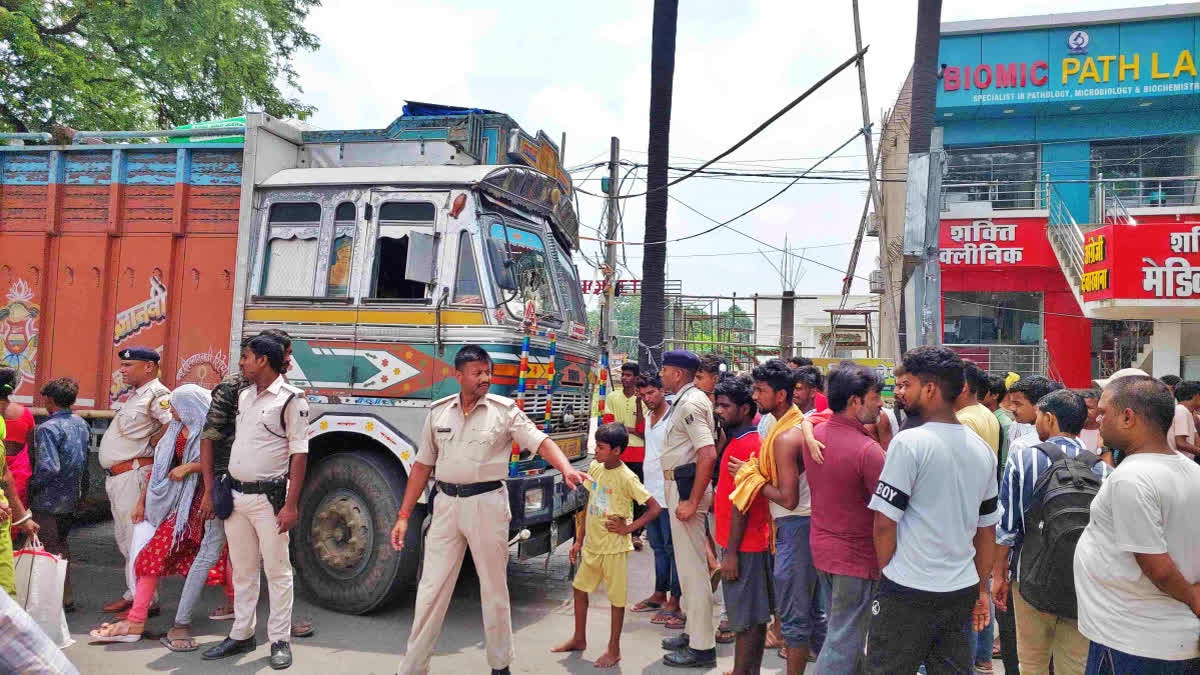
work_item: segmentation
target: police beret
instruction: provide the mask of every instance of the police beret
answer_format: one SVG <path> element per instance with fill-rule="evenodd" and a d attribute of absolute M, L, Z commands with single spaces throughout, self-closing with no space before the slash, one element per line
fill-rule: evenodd
<path fill-rule="evenodd" d="M 700 359 L 695 353 L 688 350 L 671 350 L 663 354 L 663 366 L 675 366 L 687 370 L 694 371 L 698 369 L 700 365 Z"/>
<path fill-rule="evenodd" d="M 156 363 L 160 362 L 160 355 L 153 349 L 142 347 L 130 347 L 122 350 L 118 353 L 118 357 L 122 360 L 145 361 Z"/>

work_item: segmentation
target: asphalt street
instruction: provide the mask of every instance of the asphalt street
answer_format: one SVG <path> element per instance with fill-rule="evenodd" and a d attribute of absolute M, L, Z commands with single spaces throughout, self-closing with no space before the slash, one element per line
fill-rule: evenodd
<path fill-rule="evenodd" d="M 270 673 L 264 623 L 268 612 L 264 580 L 257 634 L 260 646 L 254 653 L 218 662 L 201 661 L 199 652 L 172 654 L 157 640 L 170 627 L 182 583 L 181 577 L 165 579 L 160 587 L 163 615 L 149 619 L 147 639 L 131 644 L 89 644 L 88 631 L 107 618 L 99 608 L 118 595 L 123 584 L 120 557 L 113 542 L 111 523 L 107 522 L 73 531 L 71 547 L 76 559 L 72 569 L 78 611 L 67 616 L 76 643 L 65 651 L 82 673 L 164 672 L 169 673 Z M 550 654 L 550 648 L 570 637 L 573 618 L 566 544 L 546 561 L 546 557 L 509 564 L 509 580 L 517 655 L 511 669 L 515 673 L 600 673 L 591 663 L 603 653 L 608 634 L 609 606 L 602 590 L 592 596 L 587 650 L 581 655 Z M 290 673 L 395 673 L 409 633 L 413 614 L 413 597 L 409 595 L 390 608 L 367 616 L 349 616 L 318 608 L 297 593 L 295 615 L 313 618 L 317 629 L 315 637 L 293 641 L 295 663 Z M 474 576 L 461 576 L 432 665 L 432 673 L 487 673 L 478 589 Z M 627 614 L 622 641 L 623 658 L 618 667 L 604 672 L 645 673 L 680 673 L 661 664 L 660 639 L 677 633 L 649 623 L 651 614 Z M 207 587 L 192 626 L 203 650 L 223 639 L 231 622 L 207 620 L 207 614 L 224 600 L 219 588 Z M 642 552 L 631 554 L 628 579 L 631 602 L 646 596 L 653 586 L 653 554 L 647 545 Z M 732 669 L 732 645 L 718 647 L 718 666 L 722 671 Z M 772 653 L 765 657 L 764 672 L 781 672 L 784 662 Z"/>

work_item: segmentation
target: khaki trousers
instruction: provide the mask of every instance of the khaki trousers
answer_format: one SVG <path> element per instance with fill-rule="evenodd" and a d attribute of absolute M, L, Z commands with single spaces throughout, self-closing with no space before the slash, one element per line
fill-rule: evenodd
<path fill-rule="evenodd" d="M 136 555 L 136 551 L 131 554 L 131 545 L 133 533 L 132 513 L 150 476 L 152 465 L 125 472 L 119 475 L 106 478 L 105 487 L 109 502 L 114 524 L 115 539 L 119 550 L 125 561 L 127 571 L 132 568 L 133 559 Z M 127 600 L 132 601 L 134 594 L 134 580 L 127 573 L 127 587 L 122 596 Z"/>
<path fill-rule="evenodd" d="M 270 642 L 290 642 L 293 599 L 293 573 L 289 556 L 289 533 L 277 533 L 276 515 L 266 496 L 261 494 L 245 494 L 233 491 L 234 505 L 232 513 L 224 522 L 234 586 L 234 622 L 229 634 L 234 640 L 244 640 L 254 636 L 256 625 L 256 609 L 260 595 L 260 569 L 264 569 L 267 576 L 270 608 L 267 630 Z"/>
<path fill-rule="evenodd" d="M 714 602 L 706 553 L 705 536 L 705 515 L 712 503 L 712 490 L 707 489 L 695 514 L 686 523 L 676 518 L 676 508 L 680 500 L 677 486 L 674 480 L 666 480 L 665 492 L 670 518 L 672 541 L 683 599 L 683 608 L 686 614 L 690 648 L 701 650 L 715 648 Z"/>
<path fill-rule="evenodd" d="M 1010 596 L 1016 624 L 1018 658 L 1021 675 L 1048 675 L 1052 655 L 1055 675 L 1080 675 L 1084 674 L 1090 642 L 1079 632 L 1076 621 L 1041 612 L 1030 605 L 1018 592 L 1018 582 L 1012 582 Z"/>
<path fill-rule="evenodd" d="M 490 668 L 496 670 L 507 668 L 514 658 L 510 604 L 507 584 L 508 544 L 508 526 L 511 519 L 507 489 L 503 488 L 471 497 L 459 498 L 440 493 L 435 498 L 431 525 L 425 543 L 422 574 L 417 592 L 414 618 L 405 655 L 399 669 L 400 675 L 423 675 L 429 672 L 431 659 L 463 561 L 464 552 L 469 546 L 479 579 L 487 661 Z"/>

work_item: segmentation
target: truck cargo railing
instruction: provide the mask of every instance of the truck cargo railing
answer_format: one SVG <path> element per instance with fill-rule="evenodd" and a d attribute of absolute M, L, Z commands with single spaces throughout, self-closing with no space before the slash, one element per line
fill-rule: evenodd
<path fill-rule="evenodd" d="M 244 134 L 246 129 L 244 125 L 186 129 L 134 131 L 75 131 L 69 135 L 73 142 L 85 139 L 110 140 L 134 140 L 160 138 L 191 138 L 224 136 Z M 50 133 L 40 132 L 25 133 L 5 132 L 0 134 L 0 142 L 15 141 L 39 141 L 49 143 L 55 139 Z"/>

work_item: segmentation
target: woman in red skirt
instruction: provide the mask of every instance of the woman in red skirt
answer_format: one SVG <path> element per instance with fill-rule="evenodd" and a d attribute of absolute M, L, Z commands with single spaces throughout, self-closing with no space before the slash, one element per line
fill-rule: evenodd
<path fill-rule="evenodd" d="M 204 491 L 199 460 L 200 437 L 211 400 L 208 391 L 194 384 L 184 384 L 171 393 L 170 402 L 174 419 L 157 445 L 151 477 L 133 514 L 135 528 L 131 550 L 137 583 L 135 597 L 126 619 L 112 624 L 105 623 L 90 632 L 91 637 L 100 642 L 136 642 L 144 631 L 146 618 L 160 578 L 169 575 L 187 575 L 203 540 L 205 520 L 199 510 Z M 218 562 L 217 575 L 210 577 L 210 584 L 219 583 L 224 565 Z"/>

